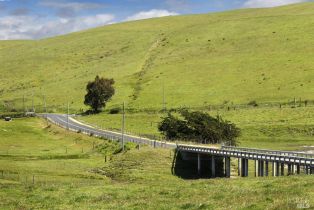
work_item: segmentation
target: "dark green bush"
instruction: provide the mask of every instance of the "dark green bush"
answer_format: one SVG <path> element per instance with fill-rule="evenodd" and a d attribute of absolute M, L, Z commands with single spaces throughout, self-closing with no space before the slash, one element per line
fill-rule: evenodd
<path fill-rule="evenodd" d="M 255 101 L 251 101 L 247 104 L 250 106 L 257 107 L 258 105 L 256 101 L 254 100 Z"/>
<path fill-rule="evenodd" d="M 170 111 L 167 116 L 162 119 L 158 126 L 159 131 L 169 140 L 179 139 L 183 140 L 186 139 L 191 140 L 195 140 L 204 143 L 225 143 L 229 145 L 237 145 L 236 139 L 240 134 L 240 129 L 236 127 L 236 125 L 230 122 L 223 120 L 220 116 L 212 117 L 206 113 L 197 111 L 193 112 L 184 109 L 179 111 L 180 116 L 178 117 L 174 116 Z"/>
<path fill-rule="evenodd" d="M 120 113 L 122 109 L 120 107 L 117 107 L 113 108 L 109 110 L 109 114 L 119 114 Z"/>

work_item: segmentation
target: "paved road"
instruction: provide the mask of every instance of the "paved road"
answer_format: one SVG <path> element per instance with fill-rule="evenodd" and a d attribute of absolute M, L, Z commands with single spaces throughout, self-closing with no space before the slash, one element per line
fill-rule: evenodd
<path fill-rule="evenodd" d="M 48 120 L 55 124 L 59 126 L 70 130 L 76 132 L 80 131 L 82 133 L 89 135 L 93 134 L 94 136 L 101 137 L 111 140 L 122 141 L 122 134 L 118 132 L 103 130 L 92 127 L 76 120 L 70 117 L 69 118 L 64 114 L 43 114 L 38 116 L 46 117 L 47 115 Z M 215 148 L 206 146 L 186 145 L 181 145 L 179 146 L 191 147 L 188 149 L 218 149 L 225 152 L 230 152 L 230 150 L 236 152 L 248 152 L 256 154 L 273 155 L 278 155 L 284 157 L 300 158 L 313 159 L 314 155 L 309 153 L 289 151 L 289 152 L 285 151 L 263 150 L 258 149 L 246 148 L 229 147 Z M 154 147 L 173 148 L 177 148 L 178 145 L 168 142 L 163 142 L 156 140 L 135 136 L 125 134 L 124 136 L 125 142 L 133 142 L 139 144 L 143 144 L 150 145 Z"/>
<path fill-rule="evenodd" d="M 112 140 L 121 141 L 122 139 L 122 133 L 104 130 L 98 129 L 95 128 L 80 122 L 64 114 L 44 114 L 40 116 L 47 117 L 49 121 L 59 126 L 70 130 L 75 132 L 79 132 L 89 135 L 91 135 L 99 137 L 103 137 L 107 139 Z M 163 142 L 146 138 L 135 136 L 125 134 L 124 136 L 125 142 L 133 142 L 139 144 L 143 144 L 150 145 L 154 147 L 172 148 L 176 148 L 178 146 L 177 145 L 173 143 Z"/>

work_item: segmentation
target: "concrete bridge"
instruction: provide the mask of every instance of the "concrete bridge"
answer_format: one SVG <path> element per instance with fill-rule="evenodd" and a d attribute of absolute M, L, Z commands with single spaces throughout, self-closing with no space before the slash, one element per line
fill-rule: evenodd
<path fill-rule="evenodd" d="M 197 164 L 197 173 L 201 176 L 205 163 L 207 170 L 209 165 L 210 174 L 213 178 L 217 176 L 217 171 L 220 176 L 229 177 L 231 176 L 231 158 L 235 158 L 237 162 L 238 175 L 244 177 L 249 176 L 249 166 L 254 165 L 254 174 L 256 177 L 269 176 L 271 175 L 275 177 L 280 176 L 298 174 L 304 173 L 305 174 L 314 174 L 314 155 L 306 153 L 286 151 L 266 150 L 248 148 L 244 148 L 224 146 L 220 148 L 213 148 L 196 146 L 186 145 L 178 145 L 177 149 L 180 154 L 183 161 L 194 160 Z"/>

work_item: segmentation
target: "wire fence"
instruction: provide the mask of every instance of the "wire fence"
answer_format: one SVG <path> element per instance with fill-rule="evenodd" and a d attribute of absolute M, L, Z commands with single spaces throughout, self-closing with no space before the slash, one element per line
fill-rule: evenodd
<path fill-rule="evenodd" d="M 287 108 L 310 107 L 314 107 L 314 100 L 308 99 L 294 98 L 286 101 L 276 102 L 261 102 L 251 101 L 247 103 L 241 104 L 236 104 L 228 102 L 221 104 L 205 104 L 197 106 L 193 105 L 186 105 L 167 107 L 166 111 L 177 111 L 181 109 L 197 110 L 204 111 L 208 111 L 227 110 L 227 111 L 243 109 L 271 108 Z M 19 112 L 19 113 L 35 111 L 38 113 L 46 113 L 44 112 L 53 113 L 62 112 L 66 113 L 68 109 L 66 103 L 62 105 L 58 104 L 49 104 L 48 103 L 46 107 L 44 102 L 39 102 L 32 104 L 28 98 L 27 102 L 21 98 L 14 100 L 4 100 L 0 101 L 0 113 L 14 113 Z M 129 114 L 136 113 L 145 113 L 152 114 L 163 113 L 165 112 L 164 107 L 128 107 L 124 110 Z M 82 108 L 78 108 L 71 102 L 69 110 L 71 114 L 84 114 L 86 110 Z M 111 109 L 117 109 L 116 105 Z M 110 114 L 110 108 L 106 111 Z M 118 110 L 118 112 L 122 110 Z"/>
<path fill-rule="evenodd" d="M 100 176 L 95 170 L 95 172 L 91 171 L 87 174 L 85 175 L 83 174 L 77 175 L 74 177 L 70 175 L 72 174 L 57 175 L 37 173 L 33 173 L 24 171 L 18 172 L 20 171 L 1 170 L 0 168 L 0 179 L 5 181 L 14 182 L 21 184 L 25 186 L 32 186 L 36 187 L 40 186 L 43 187 L 48 186 L 63 186 L 65 183 L 75 185 L 96 185 L 100 183 L 98 182 L 104 180 L 104 177 Z"/>

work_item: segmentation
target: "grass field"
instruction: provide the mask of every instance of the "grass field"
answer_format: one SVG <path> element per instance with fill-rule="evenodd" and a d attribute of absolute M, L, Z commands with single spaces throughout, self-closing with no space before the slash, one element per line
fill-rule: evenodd
<path fill-rule="evenodd" d="M 249 9 L 210 14 L 169 17 L 117 24 L 48 39 L 32 41 L 0 41 L 0 98 L 9 110 L 22 107 L 23 95 L 25 95 L 25 106 L 30 109 L 33 95 L 37 110 L 43 106 L 44 95 L 50 111 L 65 111 L 67 102 L 70 101 L 72 112 L 87 108 L 83 104 L 86 82 L 93 79 L 98 75 L 115 78 L 117 91 L 108 107 L 114 107 L 126 101 L 129 107 L 135 109 L 162 109 L 163 87 L 164 85 L 167 107 L 192 106 L 205 106 L 209 104 L 246 104 L 254 99 L 258 102 L 286 102 L 294 98 L 312 100 L 314 88 L 312 78 L 314 77 L 313 44 L 314 2 L 267 9 Z"/>
<path fill-rule="evenodd" d="M 92 149 L 93 141 L 97 144 L 105 144 L 112 149 L 111 154 L 116 146 L 106 141 L 73 133 L 69 133 L 54 126 L 47 128 L 45 121 L 38 119 L 23 119 L 10 122 L 0 121 L 0 171 L 4 171 L 0 176 L 0 209 L 7 209 L 255 209 L 296 209 L 297 205 L 307 204 L 314 206 L 314 196 L 312 188 L 314 184 L 313 176 L 303 176 L 268 178 L 250 178 L 183 180 L 171 174 L 171 167 L 173 154 L 166 150 L 143 147 L 139 150 L 132 149 L 123 154 L 110 155 L 112 159 L 105 162 L 104 153 L 100 153 L 97 149 Z M 67 147 L 69 152 L 64 152 Z"/>

